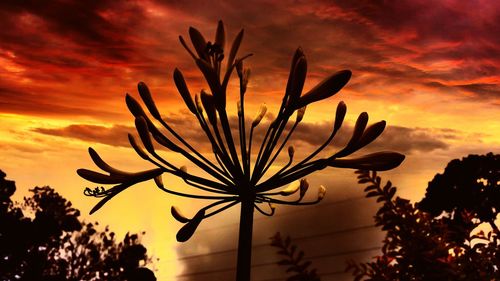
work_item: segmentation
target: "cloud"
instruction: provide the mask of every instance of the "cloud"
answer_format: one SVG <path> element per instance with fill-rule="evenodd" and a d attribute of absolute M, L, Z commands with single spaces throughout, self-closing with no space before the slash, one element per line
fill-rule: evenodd
<path fill-rule="evenodd" d="M 178 34 L 188 37 L 187 26 L 194 25 L 211 38 L 217 20 L 223 19 L 228 27 L 228 41 L 232 40 L 238 28 L 245 27 L 246 31 L 241 53 L 254 53 L 247 65 L 255 69 L 250 90 L 262 96 L 280 98 L 274 94 L 282 91 L 288 74 L 289 61 L 295 49 L 300 45 L 305 51 L 310 65 L 308 83 L 313 84 L 332 72 L 346 68 L 353 69 L 354 76 L 347 89 L 367 99 L 396 99 L 402 91 L 412 96 L 431 90 L 433 94 L 446 95 L 452 94 L 482 102 L 498 104 L 500 49 L 499 29 L 500 7 L 496 1 L 480 1 L 476 4 L 467 4 L 462 1 L 431 2 L 427 1 L 397 1 L 385 2 L 337 0 L 333 1 L 220 1 L 210 4 L 205 1 L 100 1 L 92 3 L 56 0 L 42 5 L 35 1 L 21 2 L 10 0 L 0 2 L 0 41 L 0 69 L 3 73 L 0 88 L 16 90 L 23 103 L 18 105 L 2 91 L 0 95 L 0 111 L 32 114 L 33 106 L 43 97 L 46 102 L 39 107 L 38 114 L 54 114 L 51 107 L 80 108 L 78 104 L 93 104 L 96 108 L 94 112 L 99 118 L 112 119 L 106 113 L 120 103 L 124 92 L 133 92 L 137 82 L 144 79 L 155 92 L 172 92 L 173 84 L 170 78 L 176 65 L 184 71 L 193 88 L 203 87 L 194 65 L 178 43 Z M 158 95 L 159 100 L 171 104 L 180 102 L 174 95 Z M 455 91 L 427 86 L 434 82 L 455 87 Z"/>
<path fill-rule="evenodd" d="M 392 150 L 407 154 L 420 152 L 422 153 L 440 149 L 444 150 L 449 148 L 448 141 L 463 137 L 459 131 L 448 129 L 410 128 L 398 126 L 389 126 L 377 140 L 365 148 L 371 151 Z M 77 139 L 89 142 L 95 142 L 115 146 L 130 147 L 126 137 L 129 132 L 135 134 L 135 127 L 116 125 L 110 127 L 82 124 L 75 124 L 60 128 L 37 128 L 33 131 L 43 134 Z M 209 141 L 191 114 L 183 112 L 166 116 L 165 121 L 189 143 L 198 150 L 204 152 L 211 152 L 211 147 Z M 320 146 L 329 136 L 332 129 L 332 124 L 324 122 L 320 123 L 309 123 L 303 122 L 298 126 L 288 144 L 305 151 L 311 151 Z M 349 124 L 345 124 L 332 143 L 333 147 L 338 149 L 348 142 L 353 128 Z M 254 154 L 258 144 L 263 141 L 264 131 L 269 125 L 271 121 L 263 121 L 253 136 Z M 237 119 L 233 116 L 229 121 L 233 128 L 233 137 L 237 136 Z M 286 136 L 291 126 L 290 123 L 283 133 L 282 139 Z M 166 133 L 171 139 L 176 140 L 170 134 Z M 247 119 L 247 123 L 252 122 Z"/>
<path fill-rule="evenodd" d="M 36 132 L 47 135 L 76 139 L 92 143 L 99 143 L 114 146 L 130 147 L 129 146 L 127 135 L 130 132 L 134 132 L 135 128 L 119 125 L 114 125 L 111 127 L 107 127 L 95 125 L 79 124 L 77 125 L 71 125 L 61 128 L 36 128 L 32 130 Z"/>

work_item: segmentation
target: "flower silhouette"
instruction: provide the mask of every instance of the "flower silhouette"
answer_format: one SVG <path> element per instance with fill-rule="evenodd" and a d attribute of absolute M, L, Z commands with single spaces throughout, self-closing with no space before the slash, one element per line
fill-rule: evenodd
<path fill-rule="evenodd" d="M 191 217 L 183 216 L 177 207 L 171 207 L 171 213 L 176 220 L 184 224 L 177 233 L 177 240 L 183 242 L 189 239 L 203 220 L 240 203 L 241 204 L 240 233 L 238 249 L 237 281 L 250 280 L 251 241 L 254 209 L 266 216 L 273 216 L 276 204 L 297 205 L 307 205 L 319 203 L 325 195 L 326 187 L 319 186 L 316 200 L 304 201 L 305 195 L 310 190 L 306 175 L 331 167 L 371 170 L 387 170 L 397 167 L 405 157 L 397 152 L 379 152 L 356 158 L 345 158 L 373 141 L 382 133 L 386 125 L 384 120 L 368 126 L 368 114 L 364 112 L 359 115 L 350 140 L 344 148 L 324 158 L 317 157 L 320 152 L 327 148 L 341 127 L 347 110 L 344 101 L 338 104 L 331 134 L 322 145 L 302 160 L 296 162 L 294 146 L 286 148 L 289 160 L 280 170 L 263 180 L 264 176 L 285 147 L 288 141 L 301 121 L 309 104 L 329 98 L 341 90 L 349 80 L 352 73 L 348 70 L 342 70 L 331 75 L 308 91 L 303 91 L 307 70 L 307 60 L 300 47 L 294 54 L 283 100 L 275 118 L 268 127 L 258 150 L 252 153 L 254 129 L 260 125 L 268 109 L 263 104 L 251 124 L 246 124 L 245 99 L 251 70 L 244 67 L 244 63 L 252 54 L 237 56 L 244 34 L 243 29 L 236 35 L 226 57 L 225 48 L 226 44 L 224 25 L 219 21 L 214 42 L 208 42 L 198 30 L 191 26 L 189 34 L 193 49 L 186 42 L 183 37 L 178 38 L 203 75 L 209 87 L 209 91 L 203 90 L 193 98 L 180 69 L 175 69 L 173 77 L 177 89 L 189 110 L 198 121 L 212 149 L 215 161 L 211 161 L 193 147 L 162 118 L 147 86 L 142 81 L 138 85 L 138 91 L 149 115 L 135 98 L 126 94 L 126 105 L 135 118 L 135 125 L 140 139 L 140 143 L 129 133 L 130 144 L 139 156 L 153 165 L 153 169 L 132 173 L 113 168 L 101 159 L 95 150 L 89 148 L 90 157 L 104 173 L 83 169 L 77 171 L 80 176 L 94 183 L 115 185 L 108 189 L 101 187 L 85 189 L 85 195 L 103 198 L 90 212 L 95 212 L 117 194 L 132 185 L 152 179 L 161 190 L 174 195 L 197 199 L 207 199 L 213 201 Z M 226 99 L 229 80 L 235 71 L 239 80 L 239 100 L 237 104 L 238 120 L 238 146 L 235 142 L 226 109 Z M 201 177 L 189 172 L 185 167 L 177 167 L 157 153 L 159 146 L 180 154 L 212 177 Z M 182 179 L 187 185 L 202 191 L 208 191 L 212 195 L 189 193 L 175 189 L 163 183 L 162 175 L 170 175 Z M 286 125 L 291 122 L 291 129 L 285 130 Z M 286 200 L 296 193 L 295 199 Z"/>

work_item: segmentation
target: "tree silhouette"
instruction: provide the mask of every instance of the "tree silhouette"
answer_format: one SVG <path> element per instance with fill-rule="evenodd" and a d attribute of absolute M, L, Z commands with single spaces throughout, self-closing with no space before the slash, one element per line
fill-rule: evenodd
<path fill-rule="evenodd" d="M 71 280 L 75 281 L 86 280 L 126 280 L 130 281 L 139 280 L 156 280 L 153 273 L 149 270 L 140 266 L 149 262 L 146 253 L 146 249 L 140 242 L 140 237 L 135 234 L 127 234 L 122 242 L 116 243 L 115 234 L 106 227 L 104 231 L 98 231 L 93 223 L 83 223 L 79 218 L 80 212 L 68 201 L 48 186 L 42 187 L 36 187 L 30 190 L 33 195 L 24 198 L 22 204 L 12 202 L 10 198 L 16 190 L 15 183 L 5 179 L 6 174 L 0 171 L 0 280 L 23 280 L 30 281 L 35 280 L 48 281 Z"/>
<path fill-rule="evenodd" d="M 500 189 L 498 185 L 500 178 L 500 155 L 491 153 L 484 155 L 470 155 L 460 160 L 456 159 L 451 161 L 447 166 L 443 174 L 437 174 L 429 184 L 425 197 L 419 204 L 419 208 L 430 213 L 434 216 L 438 216 L 442 214 L 455 220 L 461 220 L 464 213 L 468 213 L 482 222 L 487 222 L 499 234 L 499 230 L 495 223 L 495 220 L 500 209 Z"/>
<path fill-rule="evenodd" d="M 375 216 L 376 225 L 381 227 L 387 233 L 383 242 L 382 255 L 377 257 L 375 261 L 361 264 L 350 262 L 347 270 L 352 270 L 356 280 L 413 280 L 420 281 L 465 280 L 500 280 L 500 272 L 498 266 L 500 262 L 500 235 L 493 219 L 499 213 L 497 196 L 500 167 L 499 155 L 490 154 L 484 155 L 470 155 L 460 160 L 456 159 L 449 163 L 443 174 L 437 174 L 429 184 L 425 198 L 417 205 L 395 195 L 396 189 L 389 180 L 384 186 L 376 172 L 359 171 L 359 183 L 368 184 L 365 190 L 367 197 L 373 197 L 383 204 Z M 476 230 L 483 222 L 491 225 L 493 231 Z"/>
<path fill-rule="evenodd" d="M 385 120 L 367 127 L 368 114 L 364 112 L 359 116 L 351 139 L 345 148 L 325 158 L 314 159 L 318 154 L 329 145 L 342 125 L 346 112 L 346 106 L 342 101 L 338 104 L 331 135 L 321 146 L 304 159 L 292 166 L 295 153 L 293 146 L 288 148 L 288 162 L 277 172 L 264 179 L 265 174 L 280 154 L 303 117 L 307 105 L 328 98 L 341 90 L 351 77 L 350 70 L 343 70 L 331 75 L 302 95 L 307 69 L 307 61 L 300 47 L 294 54 L 284 97 L 275 119 L 268 127 L 255 159 L 252 159 L 252 143 L 254 130 L 261 122 L 268 109 L 263 105 L 247 131 L 245 99 L 250 72 L 242 63 L 253 54 L 236 57 L 243 38 L 243 29 L 238 33 L 233 42 L 228 55 L 225 55 L 225 32 L 223 24 L 219 22 L 213 43 L 207 42 L 201 33 L 192 26 L 188 31 L 194 50 L 189 47 L 182 36 L 178 38 L 202 73 L 211 92 L 203 90 L 193 99 L 180 70 L 175 69 L 173 77 L 176 86 L 187 107 L 199 122 L 213 150 L 213 160 L 208 159 L 180 136 L 161 116 L 145 83 L 138 83 L 138 91 L 153 120 L 146 113 L 138 102 L 127 93 L 126 103 L 130 112 L 134 115 L 136 128 L 144 148 L 140 146 L 133 136 L 129 135 L 130 144 L 141 158 L 153 164 L 153 169 L 131 173 L 116 169 L 105 163 L 93 149 L 89 149 L 91 158 L 106 174 L 79 168 L 78 174 L 89 181 L 100 184 L 115 184 L 110 190 L 100 187 L 85 189 L 85 195 L 104 197 L 90 212 L 95 212 L 114 196 L 128 187 L 137 183 L 153 179 L 160 189 L 174 195 L 215 201 L 200 209 L 191 219 L 183 216 L 176 207 L 172 207 L 172 216 L 185 225 L 177 232 L 177 241 L 184 242 L 191 237 L 201 221 L 235 205 L 241 203 L 240 223 L 236 280 L 241 281 L 250 281 L 251 247 L 254 209 L 267 216 L 274 215 L 275 204 L 298 205 L 317 204 L 324 196 L 326 189 L 322 185 L 318 190 L 317 200 L 306 202 L 302 201 L 309 186 L 305 176 L 328 167 L 361 168 L 375 170 L 387 170 L 398 166 L 404 159 L 403 155 L 393 152 L 380 152 L 352 159 L 343 159 L 370 143 L 380 135 L 385 127 Z M 239 99 L 237 103 L 238 121 L 238 135 L 235 142 L 226 110 L 227 85 L 235 69 L 239 82 Z M 207 173 L 201 176 L 189 173 L 185 167 L 178 167 L 157 154 L 157 144 L 179 154 Z M 182 179 L 189 187 L 214 194 L 207 195 L 175 190 L 163 183 L 162 177 L 163 173 Z M 289 201 L 281 199 L 299 191 L 299 198 Z M 284 129 L 296 111 L 296 117 L 290 130 Z M 162 126 L 167 132 L 162 132 L 156 125 Z M 223 59 L 228 60 L 224 70 Z M 285 189 L 277 190 L 289 184 Z"/>

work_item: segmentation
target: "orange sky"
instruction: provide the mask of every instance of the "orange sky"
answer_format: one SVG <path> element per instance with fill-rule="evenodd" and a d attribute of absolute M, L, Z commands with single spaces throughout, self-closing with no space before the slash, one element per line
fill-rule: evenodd
<path fill-rule="evenodd" d="M 83 187 L 90 185 L 75 174 L 77 168 L 94 168 L 86 149 L 91 146 L 118 168 L 134 171 L 147 167 L 128 147 L 126 133 L 134 131 L 133 119 L 126 109 L 124 98 L 126 92 L 136 96 L 137 81 L 147 82 L 164 116 L 188 139 L 202 148 L 203 143 L 179 96 L 173 88 L 172 73 L 176 66 L 182 70 L 193 92 L 206 88 L 189 56 L 178 43 L 178 34 L 186 36 L 188 27 L 195 26 L 208 37 L 213 37 L 217 20 L 224 20 L 230 41 L 241 27 L 246 29 L 241 53 L 254 53 L 245 63 L 253 70 L 247 98 L 247 110 L 253 114 L 262 102 L 267 102 L 272 113 L 282 96 L 288 74 L 289 61 L 298 45 L 303 48 L 309 63 L 306 90 L 329 74 L 342 69 L 351 69 L 354 75 L 348 85 L 336 96 L 308 108 L 302 129 L 292 141 L 305 152 L 317 146 L 330 126 L 336 104 L 342 99 L 349 106 L 345 133 L 360 112 L 368 111 L 371 122 L 387 120 L 389 129 L 368 151 L 382 148 L 399 151 L 407 155 L 405 163 L 395 171 L 389 173 L 402 187 L 402 195 L 418 200 L 424 193 L 426 184 L 449 160 L 473 153 L 500 152 L 500 4 L 496 1 L 355 1 L 257 1 L 90 1 L 9 1 L 0 2 L 0 127 L 1 169 L 17 182 L 20 198 L 34 185 L 52 185 L 86 214 L 96 201 L 82 195 Z M 183 207 L 187 213 L 197 210 L 194 203 L 162 194 L 150 184 L 143 184 L 126 191 L 89 219 L 102 221 L 120 232 L 147 230 L 148 249 L 165 261 L 174 260 L 178 251 L 174 233 L 181 227 L 170 218 L 169 209 L 172 203 Z M 175 262 L 159 264 L 161 280 L 170 280 L 181 271 Z M 179 166 L 189 163 L 175 154 L 166 154 Z M 339 185 L 331 178 L 318 176 L 332 186 Z M 216 225 L 225 223 L 216 217 L 210 220 Z M 234 113 L 235 98 L 228 103 Z M 236 215 L 224 217 L 236 221 Z"/>

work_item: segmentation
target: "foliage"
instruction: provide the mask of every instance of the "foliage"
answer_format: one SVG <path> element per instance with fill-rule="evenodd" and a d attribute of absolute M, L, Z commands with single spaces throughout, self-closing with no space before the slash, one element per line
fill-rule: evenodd
<path fill-rule="evenodd" d="M 500 209 L 500 189 L 498 186 L 500 179 L 500 155 L 491 153 L 484 155 L 470 155 L 460 160 L 456 159 L 451 161 L 447 166 L 443 174 L 437 174 L 429 184 L 425 197 L 419 204 L 419 208 L 430 213 L 434 216 L 438 216 L 442 214 L 455 220 L 461 220 L 460 214 L 467 212 L 482 222 L 488 223 L 494 228 L 496 228 L 494 222 Z"/>
<path fill-rule="evenodd" d="M 115 234 L 106 227 L 103 232 L 96 229 L 97 223 L 85 223 L 80 220 L 80 212 L 68 201 L 50 187 L 36 187 L 30 190 L 31 196 L 25 198 L 21 204 L 14 203 L 10 198 L 16 190 L 15 183 L 5 179 L 6 174 L 0 171 L 0 280 L 34 280 L 49 281 L 70 280 L 74 281 L 89 280 L 156 280 L 153 273 L 147 269 L 139 267 L 150 262 L 146 254 L 146 249 L 140 242 L 140 237 L 135 234 L 127 234 L 122 242 L 116 243 Z M 144 274 L 150 278 L 143 277 L 136 279 L 138 274 Z"/>
<path fill-rule="evenodd" d="M 396 196 L 396 189 L 389 180 L 384 186 L 376 172 L 357 171 L 360 184 L 368 184 L 365 190 L 367 197 L 372 197 L 383 204 L 375 216 L 376 225 L 381 227 L 386 233 L 382 249 L 382 254 L 373 261 L 359 264 L 351 261 L 346 269 L 355 275 L 355 280 L 414 280 L 418 281 L 475 280 L 500 280 L 500 235 L 493 219 L 497 216 L 499 209 L 495 206 L 499 201 L 494 199 L 498 190 L 499 156 L 491 154 L 481 156 L 471 155 L 460 161 L 456 160 L 451 161 L 443 174 L 439 174 L 430 182 L 426 196 L 419 204 L 412 204 L 407 200 Z M 489 224 L 491 231 L 485 230 Z M 476 230 L 481 225 L 482 230 Z"/>
<path fill-rule="evenodd" d="M 297 245 L 293 244 L 290 237 L 288 235 L 284 240 L 281 235 L 278 231 L 271 239 L 271 246 L 278 248 L 277 254 L 283 256 L 283 259 L 277 262 L 278 265 L 288 267 L 286 271 L 287 273 L 292 272 L 295 274 L 287 278 L 287 281 L 320 281 L 320 279 L 316 272 L 316 269 L 310 269 L 311 261 L 304 261 L 304 252 L 301 250 L 297 251 Z"/>

